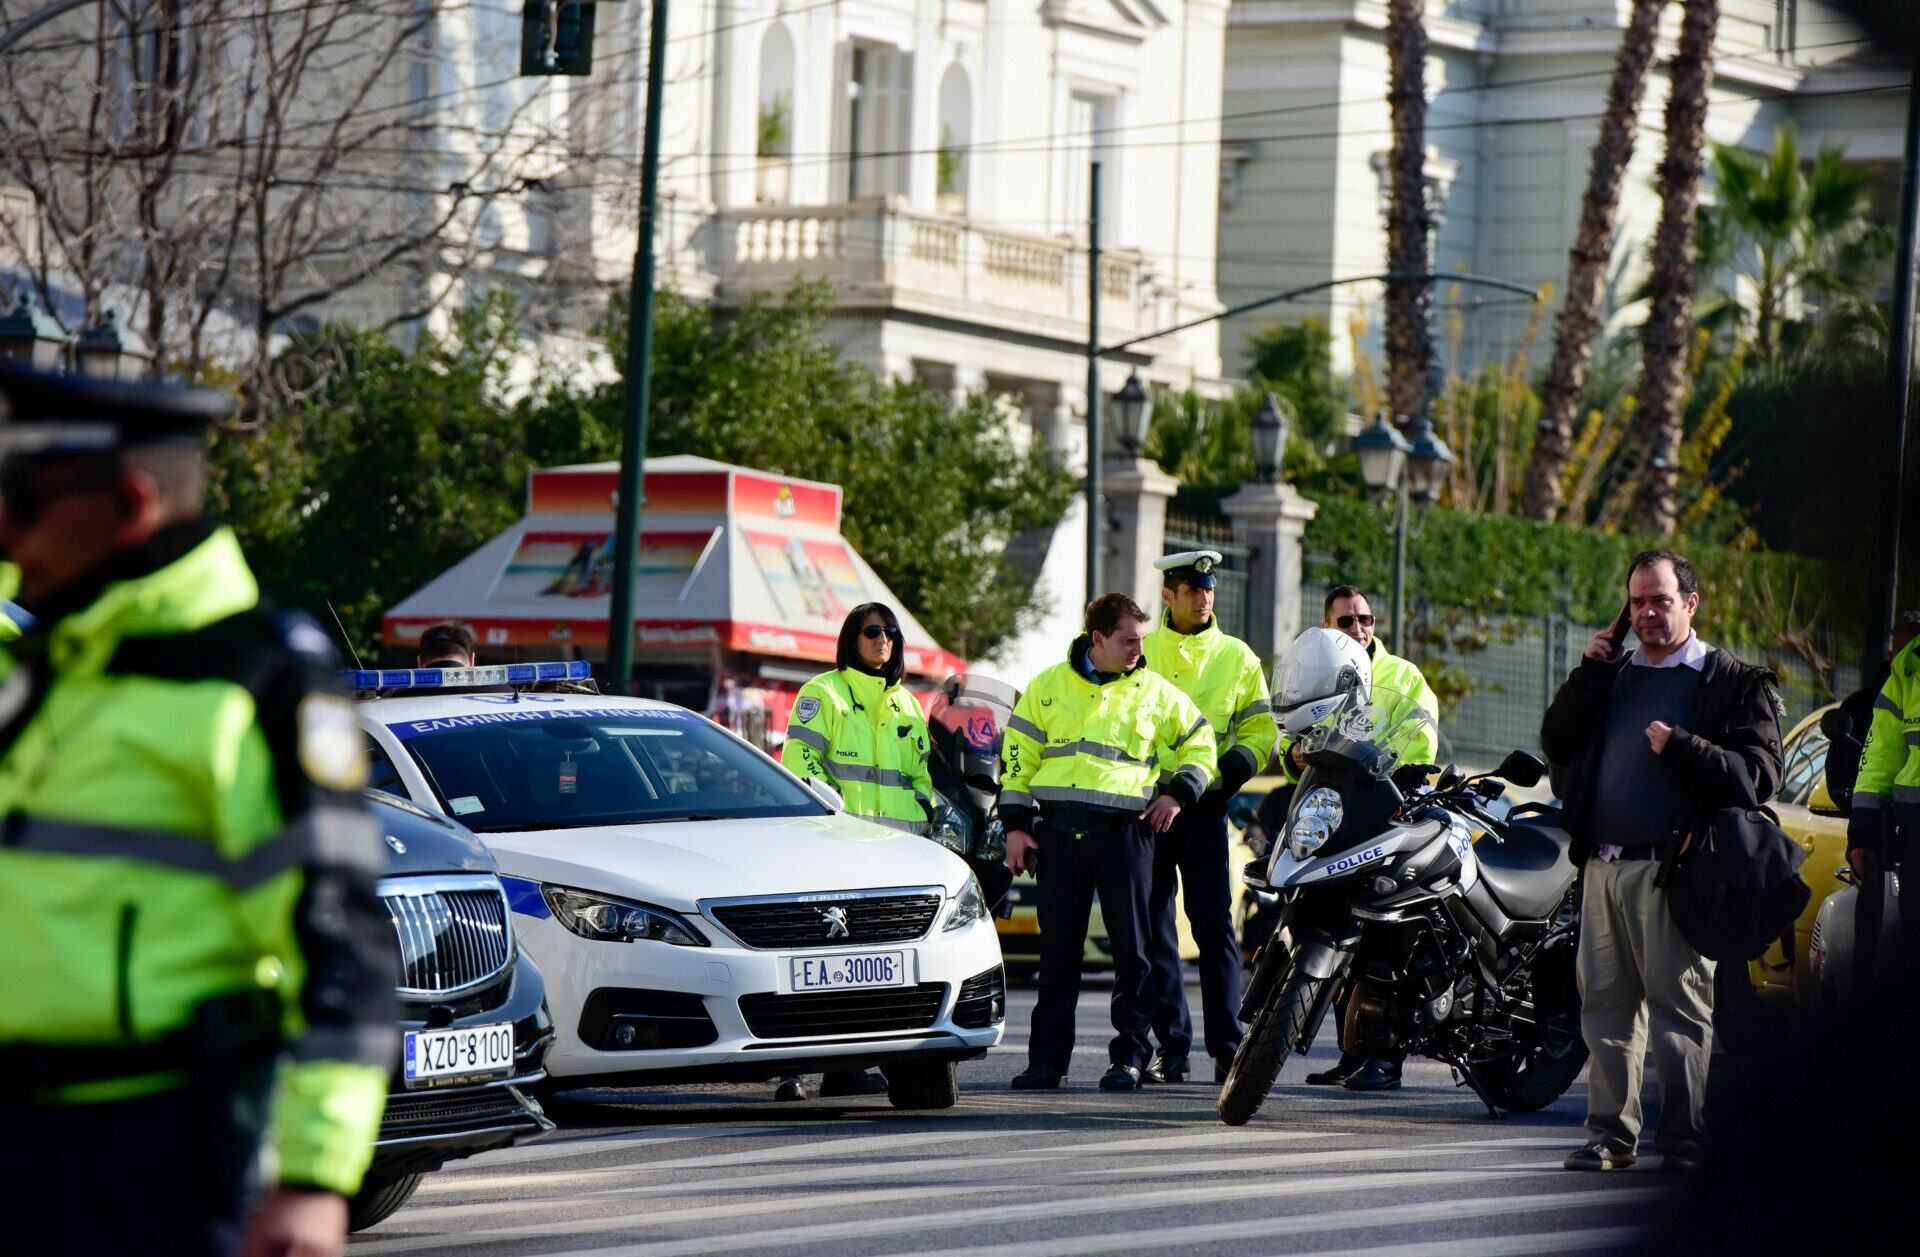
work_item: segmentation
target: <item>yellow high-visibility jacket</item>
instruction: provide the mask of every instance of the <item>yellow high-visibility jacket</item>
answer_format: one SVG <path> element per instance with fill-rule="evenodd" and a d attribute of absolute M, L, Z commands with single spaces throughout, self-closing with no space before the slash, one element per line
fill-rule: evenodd
<path fill-rule="evenodd" d="M 1002 750 L 1003 776 L 998 812 L 1008 832 L 1030 828 L 1038 815 L 1083 819 L 1142 812 L 1161 790 L 1156 788 L 1163 754 L 1175 769 L 1163 791 L 1187 806 L 1198 800 L 1216 773 L 1213 727 L 1190 698 L 1145 665 L 1102 685 L 1083 677 L 1076 661 L 1083 657 L 1091 640 L 1084 634 L 1073 643 L 1067 660 L 1040 673 L 1022 694 L 1009 723 Z"/>
<path fill-rule="evenodd" d="M 833 784 L 843 797 L 848 811 L 888 827 L 926 835 L 932 813 L 932 785 L 927 763 L 929 740 L 924 713 L 916 699 L 901 686 L 849 668 L 824 673 L 810 680 L 797 694 L 781 756 L 783 765 L 800 777 L 816 776 Z"/>
<path fill-rule="evenodd" d="M 1920 639 L 1913 641 L 1893 658 L 1889 676 L 1875 700 L 1852 801 L 1853 808 L 1870 810 L 1891 804 L 1920 805 Z"/>
<path fill-rule="evenodd" d="M 280 1182 L 353 1194 L 371 1157 L 395 1059 L 397 942 L 374 888 L 386 862 L 380 833 L 357 792 L 365 777 L 364 740 L 349 701 L 319 688 L 330 683 L 331 649 L 317 625 L 259 609 L 257 586 L 229 529 L 181 523 L 155 537 L 143 575 L 107 583 L 90 603 L 0 648 L 0 801 L 8 836 L 0 845 L 0 1044 L 127 1048 L 129 1060 L 172 1060 L 167 1047 L 189 1040 L 201 1004 L 232 995 L 265 1007 L 263 1059 L 276 1036 L 285 1046 L 269 1117 Z M 73 1104 L 127 1099 L 186 1086 L 190 1065 L 82 1081 L 35 1094 L 40 1103 Z"/>
<path fill-rule="evenodd" d="M 1218 750 L 1218 785 L 1232 791 L 1266 767 L 1279 734 L 1260 659 L 1246 643 L 1219 630 L 1217 617 L 1196 633 L 1182 633 L 1173 628 L 1165 611 L 1160 626 L 1145 636 L 1143 649 L 1146 666 L 1191 698 L 1212 726 Z"/>

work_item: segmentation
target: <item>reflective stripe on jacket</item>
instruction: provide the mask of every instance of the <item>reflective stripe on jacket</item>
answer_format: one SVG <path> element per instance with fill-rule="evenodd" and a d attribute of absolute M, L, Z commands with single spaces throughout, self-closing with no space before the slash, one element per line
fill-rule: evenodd
<path fill-rule="evenodd" d="M 386 864 L 379 831 L 356 792 L 364 777 L 364 739 L 347 699 L 319 692 L 332 663 L 325 635 L 310 622 L 259 611 L 257 588 L 231 531 L 186 523 L 162 532 L 172 542 L 141 575 L 105 584 L 91 603 L 0 651 L 0 804 L 9 836 L 0 841 L 0 1043 L 142 1047 L 170 1039 L 192 1026 L 197 1009 L 212 998 L 262 989 L 277 996 L 280 1024 L 260 1027 L 286 1044 L 270 1114 L 281 1181 L 353 1194 L 370 1159 L 388 1087 L 396 1038 L 397 942 L 373 889 Z M 64 1089 L 48 1097 L 58 1103 L 121 1099 L 182 1084 L 182 1077 L 157 1075 Z"/>
<path fill-rule="evenodd" d="M 1381 712 L 1381 726 L 1389 730 L 1386 745 L 1399 753 L 1401 764 L 1432 764 L 1438 752 L 1438 700 L 1416 665 L 1387 651 L 1377 638 L 1367 647 L 1372 660 L 1370 705 Z M 1286 753 L 1295 739 L 1287 738 L 1281 746 L 1281 769 L 1289 782 L 1298 782 L 1298 775 Z M 1427 721 L 1413 716 L 1415 712 L 1426 712 Z"/>
<path fill-rule="evenodd" d="M 998 811 L 1008 831 L 1030 827 L 1035 815 L 1064 805 L 1096 812 L 1140 812 L 1154 799 L 1162 758 L 1175 769 L 1165 791 L 1187 805 L 1199 800 L 1216 772 L 1214 734 L 1206 715 L 1170 682 L 1142 664 L 1124 676 L 1099 686 L 1082 676 L 1074 661 L 1088 646 L 1084 633 L 1072 646 L 1069 659 L 1040 673 L 1023 693 L 1008 726 L 1002 751 L 1003 777 Z"/>
<path fill-rule="evenodd" d="M 1241 780 L 1258 774 L 1271 756 L 1278 734 L 1261 660 L 1246 643 L 1219 630 L 1217 617 L 1196 633 L 1182 633 L 1174 629 L 1164 611 L 1161 626 L 1146 635 L 1142 646 L 1146 665 L 1194 701 L 1214 731 L 1222 777 L 1230 755 L 1245 761 Z"/>
<path fill-rule="evenodd" d="M 849 812 L 888 827 L 923 835 L 928 834 L 933 790 L 927 763 L 929 744 L 925 715 L 916 699 L 901 686 L 853 669 L 839 669 L 816 676 L 798 691 L 780 761 L 799 777 L 820 777 L 840 791 Z"/>
<path fill-rule="evenodd" d="M 1920 805 L 1920 639 L 1914 640 L 1893 658 L 1889 677 L 1875 699 L 1852 802 L 1855 808 L 1881 808 L 1888 802 Z"/>

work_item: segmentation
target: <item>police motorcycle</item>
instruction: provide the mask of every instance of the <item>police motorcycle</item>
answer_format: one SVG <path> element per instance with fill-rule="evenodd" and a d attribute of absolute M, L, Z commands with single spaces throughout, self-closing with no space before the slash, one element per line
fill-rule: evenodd
<path fill-rule="evenodd" d="M 1005 832 L 996 810 L 1001 768 L 1000 751 L 1020 691 L 994 678 L 973 674 L 949 676 L 929 705 L 929 770 L 935 794 L 935 815 L 930 837 L 958 854 L 972 868 L 992 913 L 999 916 L 1015 876 L 1005 863 Z"/>
<path fill-rule="evenodd" d="M 1218 1100 L 1219 1115 L 1229 1126 L 1247 1123 L 1265 1099 L 1290 1053 L 1305 1054 L 1345 988 L 1344 1048 L 1371 1056 L 1399 1049 L 1442 1061 L 1498 1116 L 1499 1110 L 1532 1111 L 1551 1103 L 1569 1087 L 1586 1061 L 1574 969 L 1577 910 L 1576 872 L 1555 810 L 1524 804 L 1500 819 L 1492 809 L 1507 782 L 1525 788 L 1545 773 L 1540 760 L 1517 750 L 1494 772 L 1470 778 L 1450 766 L 1428 787 L 1433 765 L 1403 763 L 1404 749 L 1438 745 L 1430 716 L 1372 688 L 1370 661 L 1358 645 L 1334 630 L 1312 629 L 1291 648 L 1276 674 L 1275 711 L 1286 733 L 1299 738 L 1305 766 L 1286 821 L 1268 853 L 1247 867 L 1246 881 L 1278 895 L 1282 911 L 1273 936 L 1261 949 L 1238 1015 L 1248 1028 Z M 1386 714 L 1399 707 L 1410 713 L 1390 725 Z"/>

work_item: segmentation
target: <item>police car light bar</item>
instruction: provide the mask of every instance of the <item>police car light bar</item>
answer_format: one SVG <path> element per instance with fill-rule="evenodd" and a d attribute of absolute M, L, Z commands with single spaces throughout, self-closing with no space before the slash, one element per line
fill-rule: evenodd
<path fill-rule="evenodd" d="M 476 667 L 381 670 L 343 670 L 338 674 L 349 689 L 357 691 L 423 688 L 459 688 L 511 684 L 524 684 L 591 679 L 591 667 L 586 660 L 480 666 Z"/>

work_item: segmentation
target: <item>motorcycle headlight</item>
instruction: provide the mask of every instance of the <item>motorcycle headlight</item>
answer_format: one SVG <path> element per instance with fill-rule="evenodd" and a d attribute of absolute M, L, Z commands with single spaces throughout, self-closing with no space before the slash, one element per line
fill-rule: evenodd
<path fill-rule="evenodd" d="M 1330 788 L 1320 787 L 1311 791 L 1296 809 L 1287 840 L 1288 851 L 1298 860 L 1306 860 L 1330 839 L 1344 821 L 1344 805 L 1338 793 Z"/>
<path fill-rule="evenodd" d="M 929 835 L 932 840 L 964 857 L 970 852 L 973 842 L 973 826 L 971 820 L 945 799 L 936 796 L 934 820 Z"/>
<path fill-rule="evenodd" d="M 987 905 L 976 877 L 970 875 L 967 884 L 956 897 L 944 930 L 950 932 L 987 918 Z"/>
<path fill-rule="evenodd" d="M 586 891 L 543 884 L 542 895 L 555 917 L 574 934 L 590 939 L 615 942 L 658 941 L 679 946 L 705 947 L 711 944 L 689 921 L 671 911 Z"/>

